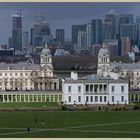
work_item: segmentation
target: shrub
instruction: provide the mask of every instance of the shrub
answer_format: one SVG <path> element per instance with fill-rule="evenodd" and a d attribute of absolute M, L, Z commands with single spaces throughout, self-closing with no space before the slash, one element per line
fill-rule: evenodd
<path fill-rule="evenodd" d="M 135 106 L 134 105 L 133 110 L 139 110 L 139 106 Z"/>

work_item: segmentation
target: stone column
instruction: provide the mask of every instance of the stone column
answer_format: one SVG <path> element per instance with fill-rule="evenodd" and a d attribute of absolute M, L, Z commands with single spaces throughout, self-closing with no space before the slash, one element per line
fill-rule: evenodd
<path fill-rule="evenodd" d="M 34 94 L 32 94 L 32 102 L 34 102 Z"/>
<path fill-rule="evenodd" d="M 24 95 L 24 102 L 26 102 L 25 93 Z"/>
<path fill-rule="evenodd" d="M 42 93 L 41 95 L 41 103 L 42 101 Z"/>
<path fill-rule="evenodd" d="M 46 93 L 45 95 L 45 103 L 46 101 Z"/>
<path fill-rule="evenodd" d="M 16 97 L 16 103 L 17 101 L 17 94 L 15 95 Z"/>
<path fill-rule="evenodd" d="M 3 102 L 5 102 L 4 93 L 3 95 Z"/>
<path fill-rule="evenodd" d="M 36 99 L 38 103 L 38 94 L 36 94 Z"/>
<path fill-rule="evenodd" d="M 20 97 L 20 103 L 21 101 L 21 94 L 19 95 Z"/>
<path fill-rule="evenodd" d="M 30 95 L 28 93 L 28 102 L 30 102 Z"/>
<path fill-rule="evenodd" d="M 57 102 L 59 102 L 59 94 L 57 94 Z"/>
<path fill-rule="evenodd" d="M 11 94 L 11 102 L 13 102 L 13 94 Z"/>
<path fill-rule="evenodd" d="M 7 94 L 7 102 L 9 102 L 9 94 Z"/>
<path fill-rule="evenodd" d="M 55 102 L 55 93 L 53 96 L 53 102 Z"/>
<path fill-rule="evenodd" d="M 51 94 L 49 94 L 49 102 L 51 102 Z"/>

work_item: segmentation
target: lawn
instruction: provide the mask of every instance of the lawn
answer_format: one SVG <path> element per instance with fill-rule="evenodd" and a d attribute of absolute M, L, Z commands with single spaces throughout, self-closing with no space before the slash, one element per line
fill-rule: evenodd
<path fill-rule="evenodd" d="M 53 137 L 60 138 L 60 137 L 67 138 L 73 138 L 78 137 L 76 138 L 84 137 L 95 138 L 93 137 L 104 138 L 104 137 L 117 138 L 123 137 L 130 138 L 135 137 L 140 138 L 140 112 L 135 111 L 127 112 L 107 112 L 103 111 L 101 112 L 1 112 L 0 115 L 0 137 L 9 137 L 14 138 L 18 137 L 23 138 L 41 138 L 39 137 L 46 138 L 55 138 Z M 27 128 L 30 128 L 30 131 L 28 133 Z"/>
<path fill-rule="evenodd" d="M 21 103 L 15 102 L 11 103 L 7 102 L 3 103 L 2 101 L 0 104 L 0 108 L 22 108 L 27 107 L 25 108 L 30 107 L 54 107 L 58 106 L 58 103 L 54 102 L 19 102 Z"/>

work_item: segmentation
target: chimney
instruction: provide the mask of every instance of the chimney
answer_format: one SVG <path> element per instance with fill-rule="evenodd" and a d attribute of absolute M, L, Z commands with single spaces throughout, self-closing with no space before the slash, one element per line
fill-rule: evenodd
<path fill-rule="evenodd" d="M 79 79 L 78 78 L 78 73 L 77 72 L 73 72 L 72 70 L 71 74 L 71 78 L 75 80 Z"/>

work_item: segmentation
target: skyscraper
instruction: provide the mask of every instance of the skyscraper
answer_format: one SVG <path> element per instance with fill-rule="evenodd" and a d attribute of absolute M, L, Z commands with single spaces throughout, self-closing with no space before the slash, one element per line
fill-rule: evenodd
<path fill-rule="evenodd" d="M 33 45 L 33 28 L 31 28 L 30 31 L 30 45 Z"/>
<path fill-rule="evenodd" d="M 102 40 L 102 20 L 100 19 L 93 19 L 92 22 L 92 44 L 101 44 Z"/>
<path fill-rule="evenodd" d="M 65 38 L 65 34 L 64 29 L 56 29 L 56 42 L 62 46 L 64 45 Z"/>
<path fill-rule="evenodd" d="M 87 46 L 87 35 L 86 31 L 79 31 L 78 34 L 78 48 L 81 49 L 88 47 Z"/>
<path fill-rule="evenodd" d="M 46 20 L 45 19 L 44 15 L 43 15 L 42 11 L 41 11 L 37 13 L 36 17 L 36 21 L 33 28 L 33 46 L 36 47 L 41 45 L 45 45 L 43 44 L 48 43 L 52 41 L 52 39 L 50 27 L 50 23 Z"/>
<path fill-rule="evenodd" d="M 12 39 L 11 37 L 10 42 L 12 44 L 9 45 L 10 47 L 15 49 L 16 50 L 22 51 L 22 18 L 21 11 L 20 11 L 16 12 L 16 13 L 12 15 Z"/>
<path fill-rule="evenodd" d="M 91 34 L 92 36 L 91 31 L 91 24 L 89 24 L 91 23 L 87 24 L 86 29 L 86 33 L 87 37 L 86 38 L 87 42 L 86 46 L 87 48 L 91 48 L 92 45 L 90 44 L 92 44 L 91 39 L 92 39 Z"/>
<path fill-rule="evenodd" d="M 22 44 L 22 48 L 25 49 L 27 49 L 29 44 L 29 36 L 28 31 L 24 31 L 26 32 L 23 32 Z"/>
<path fill-rule="evenodd" d="M 131 47 L 131 43 L 129 37 L 122 37 L 121 42 L 121 56 L 124 56 L 128 54 L 128 52 L 130 52 Z"/>
<path fill-rule="evenodd" d="M 117 26 L 119 26 L 117 23 L 118 17 L 117 19 L 117 14 L 113 11 L 115 10 L 112 10 L 106 14 L 105 17 L 103 24 L 103 38 L 104 40 L 109 39 L 116 39 L 117 37 Z"/>
<path fill-rule="evenodd" d="M 130 26 L 133 26 L 134 23 L 134 17 L 133 14 L 120 14 L 120 18 L 119 18 L 119 36 L 120 36 L 120 41 L 122 36 L 123 36 L 121 35 L 122 33 L 121 32 L 122 32 L 122 29 L 123 27 L 126 28 Z M 127 26 L 126 24 L 129 24 L 129 26 Z M 124 27 L 124 26 L 127 26 L 127 27 Z M 130 24 L 131 24 L 131 25 Z M 123 27 L 122 27 L 123 26 Z"/>
<path fill-rule="evenodd" d="M 129 37 L 130 41 L 134 41 L 134 24 L 121 24 L 120 33 L 120 38 L 125 37 Z"/>
<path fill-rule="evenodd" d="M 86 31 L 86 24 L 84 25 L 72 25 L 72 42 L 73 44 L 77 44 L 78 42 L 78 32 L 81 31 Z"/>
<path fill-rule="evenodd" d="M 136 33 L 137 43 L 140 50 L 140 17 L 136 17 L 136 31 L 137 31 Z"/>

